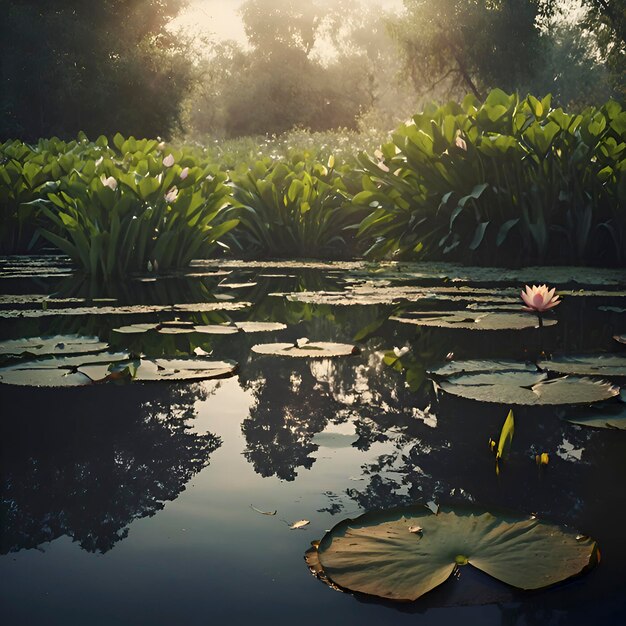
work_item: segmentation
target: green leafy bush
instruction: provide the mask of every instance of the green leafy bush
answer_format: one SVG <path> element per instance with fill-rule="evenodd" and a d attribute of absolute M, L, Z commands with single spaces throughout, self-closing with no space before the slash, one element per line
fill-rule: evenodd
<path fill-rule="evenodd" d="M 352 251 L 353 235 L 365 213 L 364 209 L 351 205 L 350 196 L 341 175 L 335 170 L 334 156 L 326 163 L 298 161 L 292 164 L 287 161 L 257 161 L 251 170 L 237 177 L 233 184 L 235 205 L 228 213 L 239 217 L 240 227 L 231 234 L 238 250 L 245 255 L 314 257 L 319 256 L 349 256 Z"/>
<path fill-rule="evenodd" d="M 144 271 L 149 267 L 165 270 L 187 265 L 191 259 L 204 254 L 238 223 L 236 219 L 223 220 L 224 210 L 230 199 L 230 189 L 226 184 L 227 176 L 223 173 L 211 173 L 211 168 L 195 166 L 192 159 L 182 158 L 179 164 L 171 153 L 164 158 L 155 148 L 158 142 L 137 142 L 132 138 L 124 140 L 116 136 L 116 146 L 121 149 L 122 161 L 118 161 L 111 152 L 85 164 L 81 171 L 75 169 L 60 179 L 57 189 L 30 204 L 40 212 L 40 234 L 65 253 L 89 274 L 109 276 L 134 271 Z"/>
<path fill-rule="evenodd" d="M 523 99 L 494 89 L 482 105 L 469 95 L 461 105 L 450 103 L 440 107 L 431 107 L 401 126 L 372 158 L 362 153 L 358 159 L 363 173 L 363 190 L 353 198 L 355 206 L 373 209 L 361 225 L 358 234 L 369 242 L 368 254 L 377 258 L 390 255 L 494 264 L 547 263 L 625 263 L 626 255 L 626 113 L 618 103 L 611 101 L 599 109 L 589 108 L 579 114 L 568 114 L 560 108 L 552 108 L 550 95 L 540 101 L 532 96 Z"/>

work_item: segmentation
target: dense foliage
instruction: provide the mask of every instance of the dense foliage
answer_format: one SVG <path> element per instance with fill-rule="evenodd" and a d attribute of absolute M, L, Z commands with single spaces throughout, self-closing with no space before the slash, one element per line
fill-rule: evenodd
<path fill-rule="evenodd" d="M 50 2 L 46 0 L 0 0 L 0 140 L 16 136 L 27 140 L 53 135 L 72 137 L 82 130 L 92 135 L 121 133 L 142 136 L 155 136 L 168 133 L 179 122 L 182 103 L 191 85 L 193 73 L 186 42 L 168 31 L 167 25 L 184 5 L 184 0 L 115 0 Z"/>
<path fill-rule="evenodd" d="M 88 273 L 94 275 L 109 275 L 154 268 L 168 269 L 187 265 L 193 257 L 206 253 L 227 232 L 237 224 L 237 220 L 225 220 L 222 216 L 230 194 L 225 175 L 182 151 L 164 154 L 164 145 L 154 140 L 125 139 L 117 133 L 111 146 L 103 135 L 93 144 L 84 137 L 68 144 L 57 139 L 43 140 L 33 148 L 16 141 L 0 145 L 0 154 L 5 162 L 0 168 L 0 193 L 2 217 L 2 251 L 9 252 L 23 250 L 26 244 L 41 236 L 65 253 Z"/>
<path fill-rule="evenodd" d="M 185 266 L 193 258 L 215 254 L 218 249 L 247 257 L 298 256 L 336 258 L 355 256 L 452 260 L 466 263 L 515 265 L 531 263 L 625 265 L 626 259 L 626 112 L 615 100 L 574 114 L 551 106 L 551 97 L 522 99 L 495 89 L 482 104 L 470 95 L 460 104 L 433 105 L 400 126 L 379 149 L 373 137 L 350 134 L 313 134 L 298 132 L 278 139 L 245 139 L 202 146 L 187 144 L 179 146 L 115 135 L 112 142 L 102 135 L 93 143 L 82 134 L 72 143 L 53 138 L 30 145 L 15 140 L 0 145 L 0 251 L 10 253 L 37 249 L 45 242 L 61 249 L 88 273 L 110 275 L 155 268 L 162 270 Z"/>
<path fill-rule="evenodd" d="M 454 103 L 430 108 L 399 127 L 375 159 L 361 154 L 360 162 L 367 177 L 364 181 L 365 190 L 354 198 L 354 203 L 376 209 L 360 226 L 359 236 L 376 240 L 369 253 L 376 256 L 395 255 L 450 259 L 490 264 L 547 263 L 625 263 L 626 253 L 626 113 L 618 103 L 611 100 L 601 108 L 590 107 L 579 114 L 568 114 L 560 108 L 551 108 L 549 95 L 541 101 L 529 95 L 525 100 L 494 89 L 482 105 L 471 95 L 460 105 Z"/>

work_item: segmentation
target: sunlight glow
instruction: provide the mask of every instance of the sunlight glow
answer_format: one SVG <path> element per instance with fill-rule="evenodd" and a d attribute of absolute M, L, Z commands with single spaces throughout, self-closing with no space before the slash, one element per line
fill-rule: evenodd
<path fill-rule="evenodd" d="M 170 24 L 174 29 L 183 28 L 193 35 L 200 36 L 209 36 L 219 41 L 228 40 L 233 40 L 242 45 L 246 45 L 246 38 L 242 21 L 238 11 L 245 0 L 191 0 L 188 7 Z M 380 6 L 385 10 L 400 13 L 403 9 L 403 0 L 364 0 L 366 2 Z"/>

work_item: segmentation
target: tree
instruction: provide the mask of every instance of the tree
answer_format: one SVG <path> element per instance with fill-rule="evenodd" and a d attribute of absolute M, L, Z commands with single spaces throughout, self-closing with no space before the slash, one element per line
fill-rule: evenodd
<path fill-rule="evenodd" d="M 191 84 L 193 72 L 189 59 L 187 43 L 167 31 L 166 26 L 184 5 L 184 0 L 102 0 L 96 3 L 67 0 L 61 3 L 44 0 L 27 0 L 17 3 L 7 0 L 0 0 L 0 86 L 0 137 L 15 136 L 27 139 L 54 134 L 73 137 L 80 129 L 91 135 L 121 133 L 149 136 L 167 133 L 178 124 L 181 103 Z"/>
<path fill-rule="evenodd" d="M 497 86 L 509 92 L 529 83 L 542 61 L 543 48 L 537 22 L 540 12 L 540 0 L 494 0 L 490 2 L 475 0 L 405 0 L 405 13 L 391 22 L 391 29 L 403 53 L 406 70 L 419 93 L 427 94 L 437 87 L 456 97 L 470 91 L 480 99 L 489 87 Z"/>
<path fill-rule="evenodd" d="M 305 4 L 287 0 L 246 0 L 241 11 L 250 48 L 246 50 L 232 42 L 212 47 L 208 60 L 202 63 L 203 80 L 189 101 L 189 120 L 193 131 L 208 134 L 233 136 L 280 133 L 299 126 L 318 131 L 339 128 L 357 128 L 359 119 L 365 114 L 383 107 L 392 111 L 393 120 L 384 122 L 391 128 L 405 115 L 406 87 L 395 84 L 399 61 L 395 44 L 388 35 L 382 9 L 364 0 L 316 0 Z"/>

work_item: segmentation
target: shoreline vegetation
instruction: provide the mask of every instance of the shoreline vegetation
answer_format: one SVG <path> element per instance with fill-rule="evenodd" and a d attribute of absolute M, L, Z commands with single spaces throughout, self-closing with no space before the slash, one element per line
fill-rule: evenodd
<path fill-rule="evenodd" d="M 571 265 L 626 266 L 626 113 L 616 101 L 570 113 L 551 104 L 551 97 L 524 97 L 495 89 L 481 102 L 469 95 L 461 102 L 429 106 L 386 137 L 343 131 L 320 133 L 294 131 L 281 137 L 240 139 L 206 144 L 166 143 L 159 140 L 101 136 L 91 142 L 82 132 L 76 140 L 40 139 L 35 145 L 13 140 L 0 144 L 0 254 L 35 253 L 51 246 L 68 255 L 76 266 L 93 276 L 115 276 L 150 268 L 164 270 L 186 267 L 192 259 L 223 255 L 247 258 L 302 257 L 332 259 L 351 258 L 444 261 L 486 266 Z"/>

